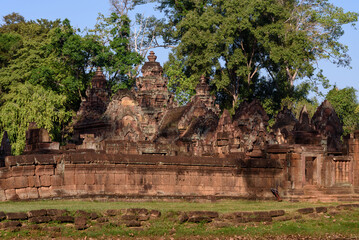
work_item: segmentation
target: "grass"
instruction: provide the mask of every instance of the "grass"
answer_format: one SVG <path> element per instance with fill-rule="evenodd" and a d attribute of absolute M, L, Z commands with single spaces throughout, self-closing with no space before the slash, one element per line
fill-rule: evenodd
<path fill-rule="evenodd" d="M 295 203 L 291 202 L 261 201 L 237 200 L 223 200 L 215 202 L 206 201 L 196 202 L 172 201 L 96 201 L 74 200 L 39 200 L 41 201 L 0 202 L 0 211 L 9 212 L 14 212 L 27 211 L 41 209 L 49 209 L 53 208 L 58 209 L 65 209 L 71 211 L 81 210 L 102 211 L 109 209 L 143 208 L 159 210 L 163 212 L 178 211 L 184 211 L 206 210 L 217 211 L 221 213 L 224 213 L 240 211 L 262 211 L 283 209 L 289 212 L 301 208 L 323 206 L 335 206 L 339 203 L 321 203 L 319 202 L 315 203 L 299 202 Z"/>
<path fill-rule="evenodd" d="M 240 211 L 263 211 L 283 209 L 290 215 L 294 215 L 296 209 L 307 207 L 328 206 L 335 206 L 340 203 L 310 203 L 302 202 L 298 203 L 265 201 L 225 200 L 216 202 L 150 201 L 122 201 L 116 202 L 68 200 L 45 200 L 43 201 L 15 202 L 0 202 L 0 211 L 15 212 L 50 208 L 65 209 L 71 211 L 81 210 L 103 212 L 108 209 L 143 208 L 161 210 L 162 218 L 145 222 L 140 230 L 131 229 L 119 224 L 119 220 L 115 219 L 101 225 L 93 221 L 90 228 L 82 231 L 76 231 L 72 224 L 59 224 L 55 222 L 41 225 L 43 230 L 21 229 L 17 231 L 0 231 L 0 239 L 44 239 L 60 237 L 79 239 L 88 238 L 94 238 L 107 239 L 112 237 L 156 239 L 160 237 L 185 239 L 192 238 L 200 239 L 207 238 L 224 238 L 234 236 L 246 236 L 259 238 L 280 237 L 285 239 L 289 236 L 294 236 L 326 238 L 330 236 L 336 238 L 350 237 L 359 238 L 359 209 L 342 210 L 336 214 L 320 214 L 316 216 L 303 215 L 302 219 L 279 222 L 275 221 L 269 224 L 261 223 L 250 223 L 224 226 L 219 227 L 211 223 L 186 223 L 182 224 L 178 222 L 178 211 L 206 210 L 217 211 L 221 213 Z M 47 229 L 53 227 L 60 227 L 60 232 L 53 232 Z"/>

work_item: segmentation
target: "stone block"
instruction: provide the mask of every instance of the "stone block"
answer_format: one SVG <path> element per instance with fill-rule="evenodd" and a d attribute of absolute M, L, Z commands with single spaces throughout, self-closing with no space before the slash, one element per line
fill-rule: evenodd
<path fill-rule="evenodd" d="M 29 219 L 29 222 L 37 224 L 43 223 L 47 223 L 53 220 L 52 219 L 50 216 L 36 216 L 38 217 L 33 217 Z"/>
<path fill-rule="evenodd" d="M 6 189 L 5 191 L 6 199 L 9 200 L 19 200 L 19 198 L 17 194 L 16 195 L 16 190 L 14 189 Z"/>
<path fill-rule="evenodd" d="M 160 218 L 161 216 L 161 212 L 157 210 L 151 210 L 150 213 L 150 218 L 153 219 Z"/>
<path fill-rule="evenodd" d="M 77 173 L 75 176 L 75 184 L 78 185 L 85 185 L 86 183 L 86 177 L 87 177 L 85 173 Z"/>
<path fill-rule="evenodd" d="M 23 199 L 28 199 L 28 188 L 22 188 L 20 189 L 16 189 L 16 193 L 19 198 L 20 199 L 25 200 Z"/>
<path fill-rule="evenodd" d="M 43 187 L 47 187 L 51 186 L 51 177 L 53 176 L 47 175 L 41 175 L 40 178 L 40 186 Z"/>
<path fill-rule="evenodd" d="M 0 201 L 6 201 L 7 200 L 5 192 L 5 190 L 0 189 Z"/>
<path fill-rule="evenodd" d="M 75 176 L 74 172 L 70 171 L 65 171 L 64 174 L 64 185 L 66 186 L 71 185 L 75 185 Z"/>
<path fill-rule="evenodd" d="M 11 168 L 11 173 L 13 177 L 28 176 L 33 176 L 35 173 L 35 166 L 15 166 Z"/>
<path fill-rule="evenodd" d="M 27 188 L 28 199 L 38 199 L 39 197 L 38 189 L 36 188 Z"/>
<path fill-rule="evenodd" d="M 83 230 L 87 228 L 88 228 L 87 222 L 87 218 L 85 217 L 76 217 L 74 220 L 75 228 L 78 230 Z"/>
<path fill-rule="evenodd" d="M 141 222 L 134 220 L 130 221 L 129 221 L 125 223 L 126 227 L 140 227 L 141 226 Z"/>
<path fill-rule="evenodd" d="M 50 176 L 51 187 L 52 186 L 62 186 L 64 184 L 64 180 L 62 176 L 58 175 L 52 175 L 54 176 Z"/>
<path fill-rule="evenodd" d="M 326 213 L 328 209 L 326 208 L 328 207 L 317 207 L 315 209 L 317 214 L 318 213 Z"/>
<path fill-rule="evenodd" d="M 197 223 L 207 223 L 212 222 L 212 218 L 205 216 L 196 216 L 194 217 L 190 217 L 188 218 L 188 222 Z"/>
<path fill-rule="evenodd" d="M 269 216 L 272 217 L 277 217 L 285 215 L 285 211 L 283 210 L 273 210 L 269 212 Z"/>
<path fill-rule="evenodd" d="M 17 221 L 10 221 L 8 222 L 4 222 L 0 223 L 0 227 L 2 228 L 6 228 L 4 229 L 9 228 L 20 227 L 22 226 L 21 222 Z"/>
<path fill-rule="evenodd" d="M 55 221 L 62 223 L 74 223 L 74 217 L 70 216 L 54 216 L 52 219 Z"/>
<path fill-rule="evenodd" d="M 35 174 L 39 176 L 48 175 L 54 175 L 55 169 L 54 165 L 37 165 L 35 170 Z"/>
<path fill-rule="evenodd" d="M 303 209 L 299 209 L 296 211 L 302 214 L 306 214 L 313 213 L 314 212 L 314 208 L 301 208 Z"/>
<path fill-rule="evenodd" d="M 17 189 L 21 188 L 25 188 L 28 187 L 28 180 L 27 176 L 22 176 L 20 177 L 15 177 L 11 179 L 8 179 L 10 180 L 8 181 L 13 180 L 13 184 L 12 187 Z M 9 184 L 10 186 L 10 183 Z"/>
<path fill-rule="evenodd" d="M 95 183 L 95 173 L 91 173 L 93 172 L 86 174 L 85 184 L 88 185 L 94 185 Z"/>
<path fill-rule="evenodd" d="M 24 220 L 28 219 L 28 217 L 26 213 L 24 212 L 9 212 L 7 213 L 6 214 L 6 219 L 9 220 Z"/>
<path fill-rule="evenodd" d="M 28 212 L 27 214 L 29 218 L 36 217 L 45 216 L 47 215 L 47 211 L 46 209 L 43 209 L 39 210 L 33 210 Z"/>
<path fill-rule="evenodd" d="M 38 190 L 40 198 L 50 198 L 55 196 L 54 193 L 52 189 L 52 187 L 41 187 L 39 188 L 38 189 Z"/>
<path fill-rule="evenodd" d="M 137 220 L 137 216 L 132 214 L 125 214 L 121 216 L 121 219 L 124 220 L 128 221 L 133 220 Z"/>

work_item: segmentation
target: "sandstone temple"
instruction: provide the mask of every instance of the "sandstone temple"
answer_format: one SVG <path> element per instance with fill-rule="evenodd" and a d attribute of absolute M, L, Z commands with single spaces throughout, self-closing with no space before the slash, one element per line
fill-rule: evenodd
<path fill-rule="evenodd" d="M 136 86 L 131 90 L 121 90 L 112 96 L 102 71 L 98 68 L 90 86 L 86 92 L 87 97 L 82 103 L 75 119 L 73 137 L 67 145 L 61 146 L 57 142 L 52 142 L 47 131 L 37 127 L 35 123 L 30 123 L 26 136 L 26 146 L 24 154 L 20 156 L 10 156 L 11 146 L 5 134 L 0 149 L 0 201 L 44 198 L 81 197 L 99 197 L 128 198 L 134 197 L 169 198 L 239 198 L 274 199 L 271 189 L 276 189 L 282 198 L 290 200 L 326 201 L 359 199 L 359 131 L 342 138 L 342 125 L 329 101 L 324 101 L 311 119 L 304 106 L 298 120 L 289 109 L 285 108 L 277 115 L 275 124 L 268 130 L 268 116 L 258 101 L 241 103 L 233 116 L 226 110 L 221 112 L 209 90 L 207 79 L 203 76 L 196 88 L 196 95 L 184 106 L 177 105 L 172 94 L 167 90 L 167 80 L 163 75 L 162 66 L 156 61 L 156 57 L 152 51 L 142 69 L 142 76 L 136 80 Z"/>

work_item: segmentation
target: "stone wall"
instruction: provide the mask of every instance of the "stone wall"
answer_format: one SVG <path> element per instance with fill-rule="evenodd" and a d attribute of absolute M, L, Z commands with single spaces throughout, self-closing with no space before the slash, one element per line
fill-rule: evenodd
<path fill-rule="evenodd" d="M 256 164 L 248 164 L 237 159 L 154 156 L 143 156 L 106 154 L 87 151 L 71 154 L 66 153 L 60 154 L 48 154 L 13 156 L 7 156 L 5 162 L 6 166 L 0 169 L 0 201 L 45 198 L 90 197 L 106 196 L 111 197 L 139 197 L 143 196 L 156 197 L 204 197 L 209 196 L 228 197 L 263 198 L 273 197 L 269 189 L 276 187 L 276 183 L 280 182 L 281 170 L 281 164 L 274 160 L 264 160 Z"/>

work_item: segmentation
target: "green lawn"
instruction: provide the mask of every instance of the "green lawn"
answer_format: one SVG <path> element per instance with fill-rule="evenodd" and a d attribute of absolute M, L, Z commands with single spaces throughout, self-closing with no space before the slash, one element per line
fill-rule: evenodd
<path fill-rule="evenodd" d="M 39 201 L 31 201 L 9 202 L 0 202 L 0 211 L 8 212 L 21 211 L 27 211 L 39 209 L 48 209 L 52 208 L 61 209 L 65 209 L 71 211 L 76 210 L 103 211 L 109 209 L 141 208 L 155 209 L 163 212 L 174 211 L 210 210 L 222 213 L 241 211 L 258 211 L 282 209 L 290 212 L 300 208 L 322 206 L 335 206 L 339 203 L 324 203 L 292 202 L 260 201 L 238 200 L 221 200 L 213 202 L 203 200 L 195 201 L 139 201 L 141 200 L 133 201 L 99 201 L 77 200 L 43 200 Z"/>
<path fill-rule="evenodd" d="M 302 202 L 294 203 L 290 202 L 260 201 L 230 200 L 225 200 L 214 202 L 206 201 L 195 202 L 175 201 L 102 201 L 68 200 L 45 200 L 41 201 L 15 202 L 0 202 L 0 211 L 14 212 L 53 208 L 70 210 L 73 215 L 76 210 L 85 210 L 101 214 L 108 209 L 144 208 L 160 210 L 162 214 L 161 218 L 143 222 L 141 229 L 134 229 L 128 228 L 122 224 L 119 216 L 113 217 L 108 222 L 100 224 L 94 220 L 89 222 L 90 226 L 87 230 L 77 231 L 72 224 L 61 224 L 54 222 L 39 225 L 41 229 L 21 228 L 14 231 L 0 229 L 0 239 L 43 239 L 63 237 L 73 239 L 96 238 L 101 239 L 118 238 L 116 237 L 126 238 L 157 239 L 161 237 L 165 239 L 211 239 L 215 238 L 224 239 L 237 236 L 244 236 L 255 238 L 304 239 L 308 237 L 324 239 L 352 238 L 359 239 L 359 207 L 345 210 L 339 210 L 334 207 L 342 203 L 312 203 Z M 227 213 L 239 211 L 262 211 L 284 209 L 289 216 L 299 216 L 295 209 L 319 206 L 332 206 L 329 212 L 324 214 L 304 215 L 300 218 L 294 218 L 288 221 L 276 221 L 265 223 L 250 223 L 232 224 L 221 226 L 211 223 L 180 223 L 178 219 L 181 211 L 204 210 L 217 211 L 221 213 Z M 59 231 L 52 231 L 55 227 Z M 31 224 L 23 222 L 29 226 Z"/>

